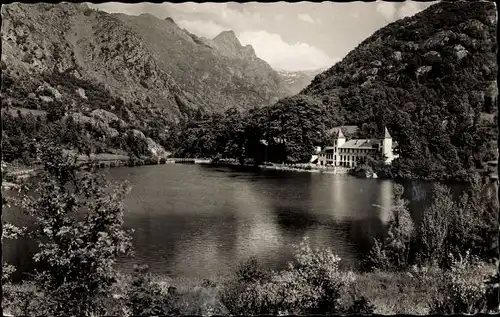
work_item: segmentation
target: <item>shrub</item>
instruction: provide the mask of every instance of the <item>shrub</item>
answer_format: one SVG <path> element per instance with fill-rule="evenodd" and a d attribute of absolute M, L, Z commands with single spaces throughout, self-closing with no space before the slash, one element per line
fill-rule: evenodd
<path fill-rule="evenodd" d="M 132 315 L 164 315 L 170 313 L 168 298 L 168 296 L 163 295 L 160 287 L 157 283 L 153 282 L 147 266 L 134 266 L 134 273 L 126 296 Z"/>
<path fill-rule="evenodd" d="M 331 314 L 340 312 L 342 308 L 338 300 L 353 280 L 353 273 L 341 272 L 338 268 L 339 258 L 328 249 L 318 250 L 311 249 L 306 239 L 296 247 L 294 261 L 288 264 L 288 268 L 277 272 L 272 272 L 268 278 L 258 274 L 250 273 L 254 269 L 246 267 L 245 273 L 239 275 L 245 277 L 229 283 L 223 291 L 222 300 L 231 314 L 259 315 L 264 314 Z"/>
<path fill-rule="evenodd" d="M 239 282 L 248 283 L 252 283 L 257 282 L 262 280 L 266 280 L 269 278 L 269 274 L 266 273 L 256 258 L 252 257 L 250 259 L 244 262 L 237 268 L 236 275 Z"/>
<path fill-rule="evenodd" d="M 467 251 L 481 260 L 487 260 L 498 256 L 497 245 L 498 228 L 496 224 L 497 212 L 497 201 L 488 190 L 487 185 L 475 181 L 463 194 L 458 202 L 453 201 L 450 189 L 442 185 L 435 185 L 433 203 L 424 213 L 419 229 L 420 241 L 418 253 L 419 265 L 432 260 L 444 268 L 449 268 L 454 258 L 464 257 Z"/>
<path fill-rule="evenodd" d="M 353 275 L 348 272 L 341 272 L 338 267 L 340 260 L 338 256 L 334 255 L 330 249 L 316 250 L 311 249 L 306 239 L 300 243 L 295 252 L 295 262 L 289 263 L 289 267 L 274 279 L 280 282 L 290 294 L 286 294 L 285 299 L 285 312 L 295 314 L 332 314 L 337 313 L 340 309 L 338 301 L 342 293 L 350 284 L 353 280 Z"/>
<path fill-rule="evenodd" d="M 359 314 L 364 315 L 370 315 L 374 313 L 375 307 L 366 297 L 362 296 L 358 298 L 355 298 L 353 303 L 347 310 L 347 314 L 351 315 L 355 315 Z"/>
<path fill-rule="evenodd" d="M 219 287 L 212 282 L 207 280 L 204 280 L 201 286 L 197 286 L 193 289 L 179 297 L 178 303 L 176 307 L 180 307 L 176 310 L 181 314 L 194 315 L 200 315 L 204 316 L 209 315 L 228 315 L 228 311 L 224 304 L 221 301 L 219 294 Z"/>
<path fill-rule="evenodd" d="M 266 282 L 270 279 L 270 274 L 266 274 L 261 268 L 259 263 L 255 258 L 251 257 L 250 259 L 242 263 L 238 266 L 232 279 L 227 283 L 223 287 L 220 294 L 220 301 L 227 309 L 231 314 L 240 315 L 264 314 L 267 308 L 262 305 L 262 296 L 267 295 L 265 294 L 258 295 L 263 292 L 262 283 Z"/>
<path fill-rule="evenodd" d="M 496 272 L 496 274 L 492 275 L 486 282 L 486 297 L 488 310 L 491 312 L 496 313 L 500 312 L 500 272 Z"/>
<path fill-rule="evenodd" d="M 37 240 L 39 250 L 34 256 L 35 261 L 43 263 L 42 269 L 38 271 L 34 280 L 37 293 L 44 297 L 39 311 L 49 315 L 62 314 L 71 315 L 102 314 L 106 313 L 105 300 L 111 298 L 113 287 L 117 281 L 117 274 L 113 267 L 116 257 L 130 252 L 131 247 L 129 233 L 123 229 L 122 209 L 121 200 L 127 188 L 123 185 L 110 192 L 109 185 L 102 176 L 95 173 L 77 170 L 76 160 L 53 146 L 45 144 L 41 147 L 40 158 L 44 164 L 44 172 L 37 184 L 37 197 L 25 195 L 19 202 L 21 208 L 35 219 L 34 229 L 27 231 L 26 236 Z"/>
<path fill-rule="evenodd" d="M 473 314 L 485 312 L 486 308 L 486 286 L 483 280 L 483 265 L 474 264 L 468 254 L 465 258 L 454 262 L 451 270 L 445 272 L 446 282 L 442 284 L 440 291 L 441 297 L 434 300 L 430 306 L 430 313 L 443 314 Z"/>
<path fill-rule="evenodd" d="M 442 185 L 434 185 L 433 198 L 433 202 L 431 206 L 425 210 L 420 224 L 418 228 L 419 246 L 417 257 L 420 265 L 431 264 L 443 265 L 447 259 L 448 251 L 447 240 L 449 233 L 450 223 L 453 219 L 453 216 L 456 212 L 457 205 L 452 199 L 450 189 Z"/>

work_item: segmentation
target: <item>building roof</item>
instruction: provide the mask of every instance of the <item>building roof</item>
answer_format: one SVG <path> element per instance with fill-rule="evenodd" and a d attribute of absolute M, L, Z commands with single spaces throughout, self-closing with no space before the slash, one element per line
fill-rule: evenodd
<path fill-rule="evenodd" d="M 344 133 L 343 135 L 342 129 L 337 129 L 338 132 L 337 137 L 338 138 L 345 138 Z"/>
<path fill-rule="evenodd" d="M 385 128 L 385 133 L 384 138 L 392 138 L 386 126 Z"/>
<path fill-rule="evenodd" d="M 328 130 L 326 134 L 333 135 L 337 133 L 339 129 L 344 130 L 347 134 L 352 135 L 356 133 L 359 129 L 358 126 L 353 125 L 349 125 L 345 126 L 338 126 Z"/>
<path fill-rule="evenodd" d="M 381 144 L 382 140 L 378 139 L 353 139 L 348 141 L 338 148 L 355 148 L 359 149 L 363 148 L 370 149 Z"/>

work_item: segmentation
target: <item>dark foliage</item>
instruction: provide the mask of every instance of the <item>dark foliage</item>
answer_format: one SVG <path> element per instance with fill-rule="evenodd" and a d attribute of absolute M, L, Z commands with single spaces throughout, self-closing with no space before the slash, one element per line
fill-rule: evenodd
<path fill-rule="evenodd" d="M 273 162 L 308 162 L 314 150 L 314 145 L 321 145 L 325 138 L 325 127 L 323 119 L 326 115 L 326 108 L 314 99 L 307 96 L 298 95 L 293 97 L 286 98 L 271 106 L 252 110 L 243 114 L 233 109 L 227 110 L 224 114 L 202 115 L 199 119 L 187 124 L 186 128 L 180 136 L 177 155 L 189 157 L 218 157 L 223 158 L 252 159 L 258 162 L 266 161 Z"/>
<path fill-rule="evenodd" d="M 34 311 L 23 311 L 19 314 L 70 315 L 106 314 L 106 302 L 113 301 L 113 288 L 117 281 L 117 273 L 113 266 L 117 256 L 130 254 L 131 245 L 129 232 L 123 230 L 123 208 L 121 201 L 127 189 L 122 185 L 116 188 L 111 188 L 101 175 L 94 172 L 79 171 L 74 157 L 68 156 L 52 144 L 43 144 L 38 155 L 44 167 L 44 172 L 37 184 L 37 198 L 27 194 L 15 201 L 19 207 L 34 219 L 34 226 L 22 234 L 38 242 L 38 250 L 33 259 L 43 265 L 35 274 L 33 282 L 34 290 L 28 300 L 26 307 L 35 303 Z"/>
<path fill-rule="evenodd" d="M 385 270 L 405 270 L 414 265 L 419 267 L 426 266 L 450 269 L 457 260 L 470 257 L 486 262 L 490 262 L 498 258 L 498 213 L 498 202 L 491 186 L 475 181 L 471 186 L 462 192 L 459 200 L 454 199 L 449 188 L 438 183 L 434 187 L 432 204 L 424 211 L 422 220 L 415 226 L 406 206 L 407 202 L 401 199 L 399 186 L 395 190 L 395 202 L 391 210 L 393 216 L 389 223 L 387 236 L 380 241 L 376 240 L 367 262 L 368 267 Z"/>
<path fill-rule="evenodd" d="M 146 316 L 169 315 L 176 313 L 171 309 L 173 296 L 175 294 L 163 294 L 159 285 L 153 281 L 147 266 L 134 266 L 134 271 L 127 295 L 127 302 L 133 316 Z"/>
<path fill-rule="evenodd" d="M 379 30 L 347 55 L 343 60 L 316 78 L 302 93 L 312 96 L 322 101 L 335 113 L 337 123 L 360 126 L 365 135 L 374 135 L 382 132 L 384 125 L 388 127 L 394 139 L 399 142 L 400 159 L 395 161 L 391 172 L 394 177 L 436 180 L 470 180 L 470 175 L 483 170 L 486 162 L 496 158 L 497 125 L 496 58 L 496 9 L 492 2 L 443 1 L 412 17 L 399 20 Z"/>

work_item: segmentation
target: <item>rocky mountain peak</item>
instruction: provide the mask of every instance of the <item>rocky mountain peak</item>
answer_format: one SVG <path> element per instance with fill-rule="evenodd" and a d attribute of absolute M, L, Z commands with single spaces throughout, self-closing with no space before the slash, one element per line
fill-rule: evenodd
<path fill-rule="evenodd" d="M 233 45 L 237 47 L 241 47 L 241 44 L 233 30 L 229 30 L 227 31 L 223 31 L 212 40 L 218 44 Z"/>
<path fill-rule="evenodd" d="M 225 56 L 233 58 L 246 59 L 255 59 L 256 57 L 255 51 L 251 45 L 242 46 L 236 35 L 234 31 L 230 30 L 228 31 L 224 31 L 215 37 L 212 41 L 215 45 L 220 53 Z"/>
<path fill-rule="evenodd" d="M 256 56 L 255 53 L 255 51 L 253 47 L 249 44 L 245 46 L 244 49 L 247 54 L 248 55 L 252 56 Z"/>

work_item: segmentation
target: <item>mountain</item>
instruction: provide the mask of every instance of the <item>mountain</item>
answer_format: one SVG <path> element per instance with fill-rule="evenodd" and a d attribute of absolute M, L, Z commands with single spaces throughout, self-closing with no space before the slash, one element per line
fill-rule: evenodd
<path fill-rule="evenodd" d="M 311 83 L 315 76 L 325 71 L 327 69 L 323 69 L 308 70 L 300 71 L 296 71 L 276 70 L 282 79 L 286 84 L 288 88 L 293 94 L 297 94 L 300 92 Z"/>
<path fill-rule="evenodd" d="M 382 135 L 384 126 L 388 127 L 393 137 L 399 144 L 400 159 L 393 164 L 392 172 L 395 177 L 435 179 L 464 179 L 473 173 L 485 170 L 487 161 L 495 160 L 498 155 L 497 63 L 496 16 L 495 4 L 491 2 L 439 2 L 412 17 L 408 17 L 390 24 L 376 32 L 348 54 L 344 59 L 316 77 L 301 93 L 317 99 L 329 108 L 329 126 L 346 125 L 358 125 L 365 137 Z"/>
<path fill-rule="evenodd" d="M 209 109 L 214 110 L 220 110 L 235 107 L 242 109 L 246 109 L 252 106 L 262 106 L 270 104 L 288 94 L 275 71 L 265 62 L 257 57 L 250 46 L 243 47 L 238 40 L 233 31 L 224 31 L 212 40 L 200 38 L 182 29 L 171 19 L 161 20 L 149 14 L 142 14 L 138 16 L 130 16 L 122 14 L 112 14 L 119 20 L 141 37 L 143 43 L 154 56 L 160 68 L 174 78 L 189 94 L 202 96 Z"/>
<path fill-rule="evenodd" d="M 182 29 L 170 18 L 162 20 L 148 14 L 129 16 L 122 14 L 111 14 L 91 9 L 87 5 L 66 3 L 54 4 L 26 4 L 15 3 L 2 6 L 2 108 L 20 109 L 24 113 L 36 110 L 48 111 L 54 122 L 64 117 L 76 117 L 78 122 L 88 122 L 108 137 L 102 147 L 109 149 L 116 145 L 110 144 L 115 128 L 107 125 L 116 125 L 117 120 L 104 126 L 101 123 L 114 116 L 128 125 L 118 136 L 126 134 L 145 139 L 151 138 L 167 147 L 176 124 L 200 112 L 222 111 L 228 108 L 246 109 L 256 106 L 265 106 L 290 93 L 278 75 L 267 63 L 256 57 L 252 47 L 243 47 L 232 32 L 224 32 L 212 40 L 197 37 Z M 99 133 L 89 132 L 91 140 L 100 143 L 96 139 Z M 119 144 L 126 144 L 127 140 L 115 141 Z"/>

